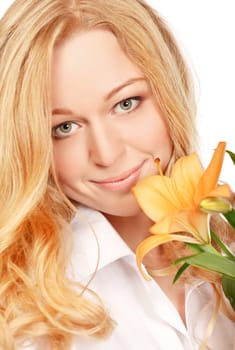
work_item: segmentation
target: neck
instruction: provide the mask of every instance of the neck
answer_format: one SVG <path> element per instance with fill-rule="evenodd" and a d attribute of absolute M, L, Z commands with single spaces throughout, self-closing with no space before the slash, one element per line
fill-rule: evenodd
<path fill-rule="evenodd" d="M 134 253 L 139 243 L 149 236 L 149 229 L 153 223 L 143 212 L 139 212 L 136 216 L 121 217 L 106 215 L 106 217 L 122 238 L 127 244 Z"/>
<path fill-rule="evenodd" d="M 108 220 L 116 230 L 132 251 L 135 253 L 138 245 L 146 238 L 150 236 L 149 230 L 153 223 L 141 210 L 137 215 L 132 216 L 124 217 L 113 216 L 105 214 L 105 215 Z M 169 265 L 169 261 L 167 256 L 165 255 L 163 247 L 161 245 L 151 250 L 143 259 L 143 263 L 147 268 L 154 269 L 163 268 Z"/>

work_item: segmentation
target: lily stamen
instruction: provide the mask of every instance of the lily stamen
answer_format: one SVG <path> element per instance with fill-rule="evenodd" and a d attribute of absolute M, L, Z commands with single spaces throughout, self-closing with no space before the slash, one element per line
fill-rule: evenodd
<path fill-rule="evenodd" d="M 161 164 L 160 158 L 156 158 L 155 161 L 155 162 L 157 166 L 158 171 L 160 176 L 164 176 L 163 173 L 162 169 Z"/>

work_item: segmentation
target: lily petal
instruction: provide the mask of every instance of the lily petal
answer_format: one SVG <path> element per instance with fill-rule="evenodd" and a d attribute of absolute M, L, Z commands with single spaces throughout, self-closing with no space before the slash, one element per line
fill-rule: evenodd
<path fill-rule="evenodd" d="M 172 199 L 170 188 L 172 187 L 171 180 L 165 177 L 164 178 L 159 175 L 151 176 L 139 181 L 136 185 L 132 190 L 136 198 L 139 205 L 149 218 L 155 221 L 161 220 L 164 216 L 174 210 L 175 210 L 175 205 Z"/>
<path fill-rule="evenodd" d="M 138 267 L 145 278 L 148 280 L 150 279 L 148 275 L 144 272 L 141 266 L 143 258 L 149 251 L 158 246 L 165 243 L 172 241 L 178 241 L 190 243 L 197 243 L 197 241 L 191 237 L 175 234 L 165 234 L 161 235 L 154 235 L 147 238 L 138 245 L 136 252 L 137 263 Z"/>
<path fill-rule="evenodd" d="M 187 232 L 191 234 L 200 244 L 206 244 L 210 242 L 209 219 L 208 213 L 198 210 L 191 211 L 193 210 L 185 209 L 187 210 L 182 210 L 174 213 L 174 212 L 165 217 L 160 221 L 156 222 L 150 229 L 149 232 L 156 235 L 162 234 L 182 232 Z"/>
<path fill-rule="evenodd" d="M 172 225 L 174 217 L 174 213 L 173 212 L 171 213 L 163 218 L 163 219 L 157 222 L 152 226 L 150 228 L 149 232 L 153 234 L 166 234 L 174 232 L 182 232 L 182 226 L 179 227 L 181 228 L 174 230 L 176 231 L 172 231 Z"/>
<path fill-rule="evenodd" d="M 222 197 L 227 198 L 231 197 L 232 192 L 229 186 L 230 185 L 224 184 L 219 186 L 218 186 L 210 192 L 208 193 L 207 197 Z"/>
<path fill-rule="evenodd" d="M 182 203 L 182 207 L 186 207 L 191 205 L 193 196 L 197 185 L 199 180 L 203 173 L 203 169 L 201 164 L 196 153 L 192 153 L 191 155 L 180 158 L 175 164 L 172 171 L 173 188 L 178 198 L 184 199 L 184 202 Z"/>
<path fill-rule="evenodd" d="M 207 244 L 211 241 L 209 226 L 209 214 L 204 212 L 200 210 L 181 210 L 183 211 L 177 213 L 177 215 L 175 218 L 175 223 L 182 226 L 184 231 L 191 233 L 198 243 L 203 244 Z M 176 225 L 172 226 L 173 231 L 178 226 Z"/>
<path fill-rule="evenodd" d="M 194 197 L 195 203 L 199 203 L 202 198 L 204 197 L 215 188 L 218 182 L 218 181 L 222 166 L 226 147 L 226 143 L 224 142 L 219 142 L 219 143 L 216 149 L 208 166 L 201 177 Z"/>

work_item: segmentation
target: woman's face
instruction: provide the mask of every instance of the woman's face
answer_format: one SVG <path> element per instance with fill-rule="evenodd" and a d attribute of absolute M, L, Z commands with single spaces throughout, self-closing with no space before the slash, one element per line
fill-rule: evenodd
<path fill-rule="evenodd" d="M 154 160 L 160 158 L 163 170 L 167 165 L 172 152 L 172 147 L 167 128 L 149 87 L 142 73 L 128 58 L 121 49 L 114 35 L 108 31 L 100 30 L 78 33 L 68 39 L 55 49 L 53 60 L 52 79 L 52 104 L 53 112 L 52 131 L 54 147 L 54 155 L 57 174 L 63 190 L 68 197 L 89 207 L 94 208 L 109 215 L 122 216 L 136 215 L 139 209 L 132 194 L 131 189 L 139 179 L 157 172 Z"/>

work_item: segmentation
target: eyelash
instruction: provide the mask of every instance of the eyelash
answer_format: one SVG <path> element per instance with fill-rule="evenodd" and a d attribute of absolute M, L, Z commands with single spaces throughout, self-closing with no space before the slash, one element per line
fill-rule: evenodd
<path fill-rule="evenodd" d="M 140 96 L 135 96 L 131 97 L 124 99 L 116 104 L 114 107 L 114 111 L 119 107 L 120 107 L 121 104 L 124 103 L 128 101 L 133 101 L 134 99 L 135 103 L 134 107 L 133 108 L 132 104 L 130 110 L 126 109 L 128 110 L 122 109 L 121 111 L 117 111 L 117 113 L 123 114 L 130 113 L 136 109 L 139 105 L 142 100 L 142 97 Z"/>
<path fill-rule="evenodd" d="M 79 124 L 71 121 L 66 121 L 52 128 L 52 137 L 54 137 L 56 139 L 60 139 L 68 137 L 76 131 L 76 130 L 80 128 Z M 66 132 L 64 133 L 60 130 L 58 129 L 66 125 L 68 125 L 72 127 L 72 132 L 66 133 Z M 57 134 L 60 132 L 61 132 L 61 134 Z M 75 126 L 75 130 L 74 128 Z"/>
<path fill-rule="evenodd" d="M 52 137 L 56 139 L 62 139 L 68 137 L 73 134 L 76 130 L 80 128 L 79 124 L 75 122 L 71 121 L 66 121 L 52 128 Z M 124 99 L 116 104 L 114 107 L 114 112 L 118 114 L 128 114 L 132 112 L 138 107 L 141 102 L 143 98 L 140 96 L 134 96 L 132 97 L 131 97 Z M 68 125 L 71 127 L 71 131 L 68 132 L 70 133 L 64 133 L 59 130 L 62 127 L 66 125 Z M 122 109 L 120 106 L 121 104 L 127 102 L 129 102 L 132 101 L 132 103 L 130 107 L 130 109 Z M 120 107 L 121 111 L 117 111 L 118 107 Z M 58 132 L 61 132 L 61 134 L 58 134 Z M 133 104 L 133 100 L 134 102 L 134 107 Z"/>

